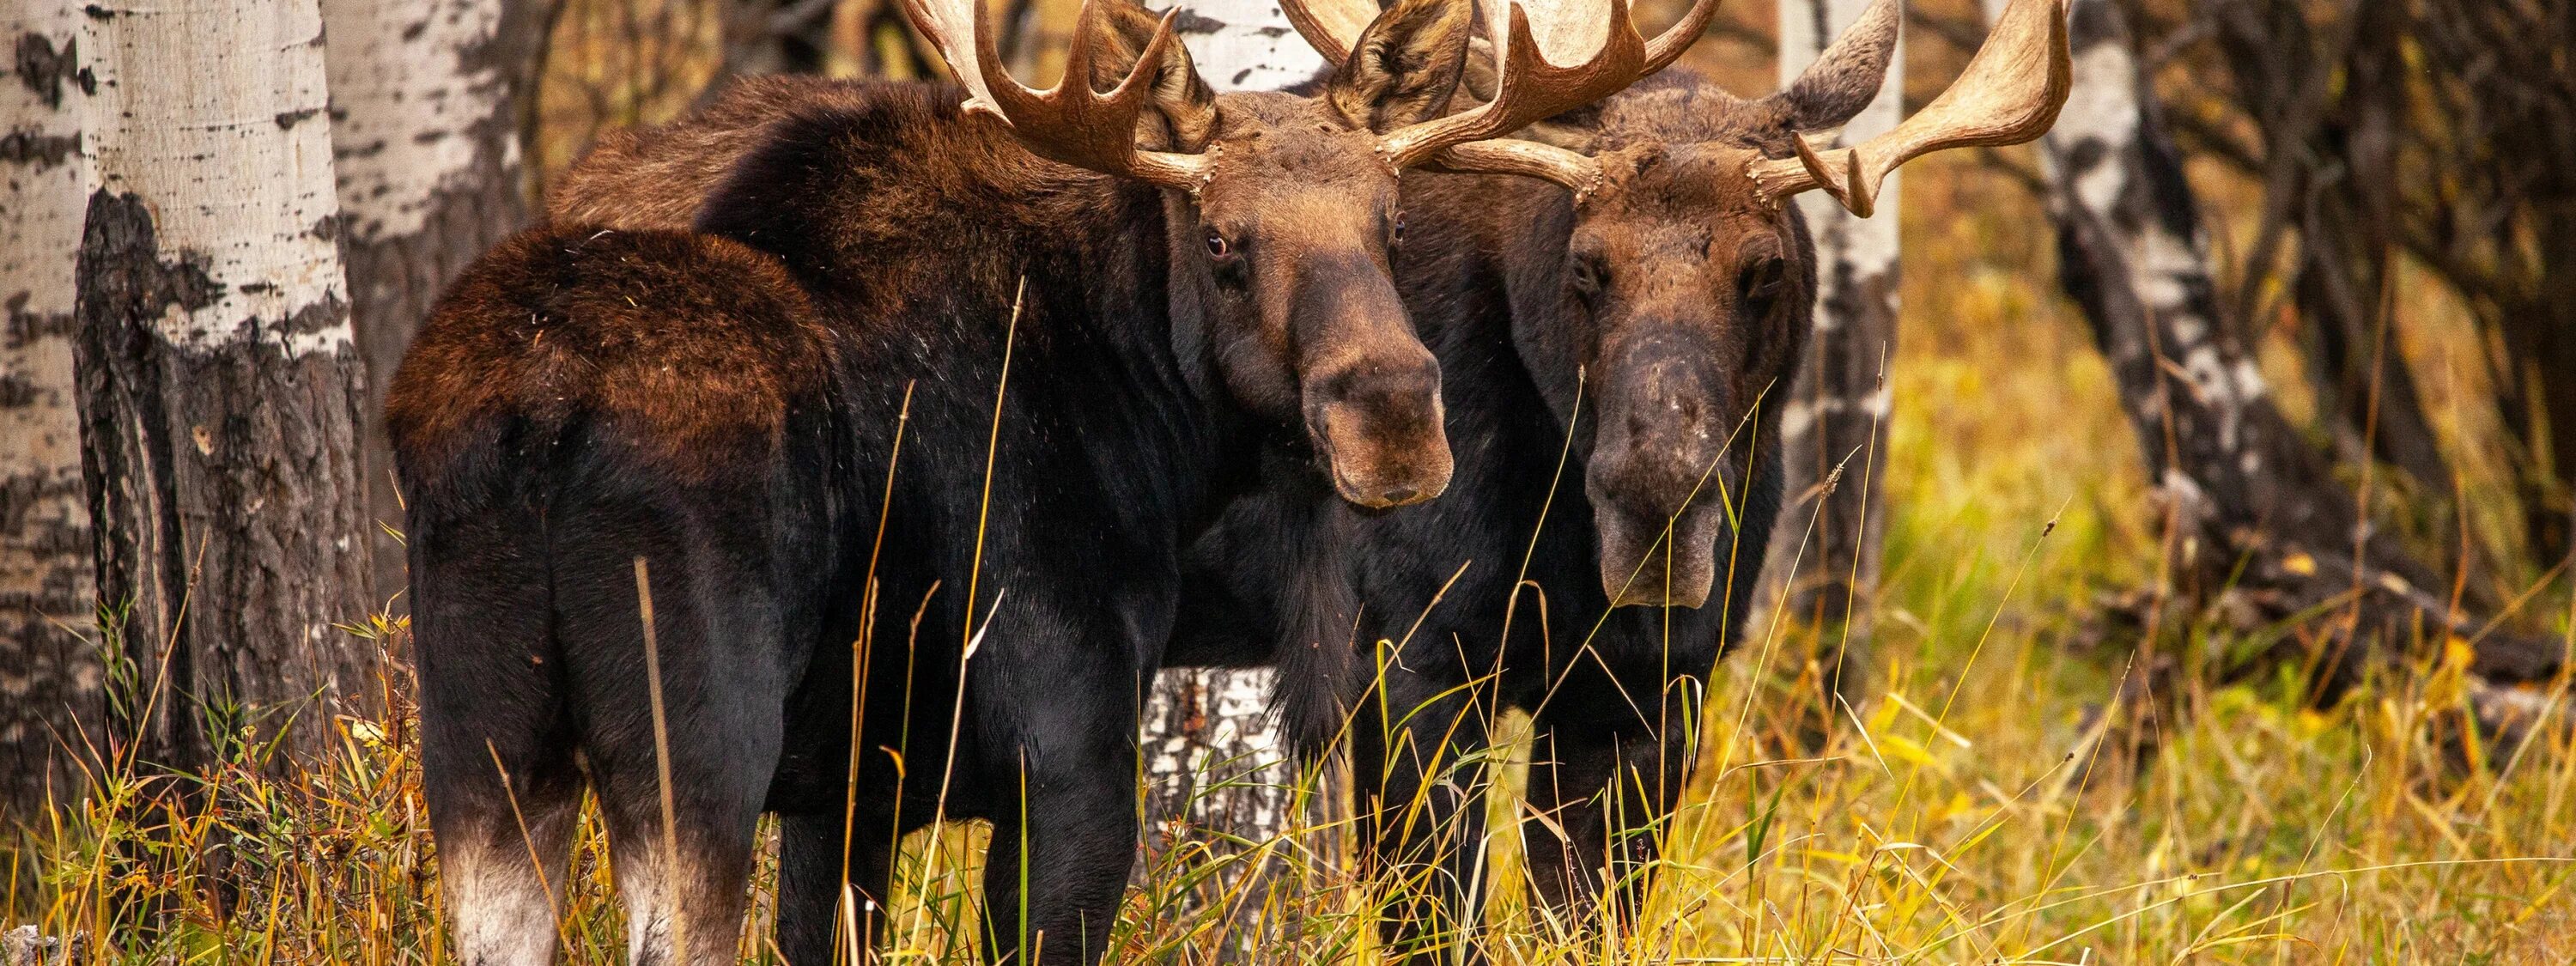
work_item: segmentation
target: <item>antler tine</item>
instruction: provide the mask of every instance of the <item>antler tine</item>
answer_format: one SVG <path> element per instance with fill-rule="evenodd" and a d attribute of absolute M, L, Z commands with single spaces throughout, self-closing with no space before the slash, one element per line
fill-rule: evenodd
<path fill-rule="evenodd" d="M 969 89 L 966 109 L 992 114 L 1005 122 L 1024 146 L 1041 157 L 1107 174 L 1131 177 L 1161 186 L 1194 190 L 1205 183 L 1208 160 L 1203 156 L 1139 150 L 1134 147 L 1135 124 L 1151 95 L 1154 79 L 1175 40 L 1177 10 L 1166 14 L 1128 76 L 1106 94 L 1093 91 L 1088 79 L 1097 32 L 1108 28 L 1092 0 L 1084 2 L 1062 80 L 1053 88 L 1037 92 L 1015 81 L 1003 65 L 983 0 L 902 0 L 905 13 L 949 61 L 960 83 Z M 960 33 L 972 38 L 970 45 L 959 45 Z"/>
<path fill-rule="evenodd" d="M 1381 148 L 1398 167 L 1415 165 L 1454 145 L 1495 137 L 1612 94 L 1640 78 L 1647 60 L 1645 44 L 1633 25 L 1626 0 L 1609 0 L 1604 33 L 1589 61 L 1563 68 L 1549 63 L 1532 28 L 1526 7 L 1516 1 L 1511 5 L 1504 53 L 1494 99 L 1473 109 L 1411 125 L 1386 134 L 1380 140 Z M 1569 29 L 1580 29 L 1579 22 L 1557 17 L 1549 22 L 1558 28 L 1550 34 L 1563 41 Z"/>
<path fill-rule="evenodd" d="M 1510 138 L 1497 138 L 1457 144 L 1440 153 L 1437 164 L 1445 170 L 1465 172 L 1521 175 L 1550 181 L 1574 191 L 1578 205 L 1601 184 L 1601 168 L 1596 161 L 1578 152 L 1541 143 Z M 1639 78 L 1652 75 L 1679 58 L 1704 32 L 1722 0 L 1698 0 L 1685 15 L 1646 45 L 1644 65 L 1637 73 Z"/>
<path fill-rule="evenodd" d="M 1913 158 L 1938 150 L 1960 147 L 2013 145 L 2036 139 L 2053 125 L 2072 85 L 2072 70 L 2068 39 L 2068 0 L 2010 0 L 1984 43 L 1957 80 L 1936 99 L 1891 130 L 1854 148 L 1819 151 L 1802 134 L 1796 137 L 1797 158 L 1756 161 L 1747 169 L 1760 191 L 1774 200 L 1820 187 L 1858 217 L 1873 215 L 1877 190 L 1887 174 Z"/>
<path fill-rule="evenodd" d="M 1374 0 L 1316 0 L 1310 5 L 1309 0 L 1279 0 L 1280 8 L 1303 39 L 1321 55 L 1328 65 L 1338 65 L 1347 58 L 1360 37 L 1380 11 Z"/>

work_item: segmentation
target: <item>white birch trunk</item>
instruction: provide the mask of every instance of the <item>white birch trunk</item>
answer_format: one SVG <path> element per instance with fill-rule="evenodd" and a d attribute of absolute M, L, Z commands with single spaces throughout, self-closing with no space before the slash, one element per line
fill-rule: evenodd
<path fill-rule="evenodd" d="M 1763 608 L 1785 607 L 1789 618 L 1823 630 L 1816 664 L 1825 685 L 1852 699 L 1861 689 L 1870 598 L 1877 584 L 1884 513 L 1878 482 L 1890 402 L 1885 370 L 1894 357 L 1899 288 L 1899 174 L 1891 172 L 1884 182 L 1875 219 L 1857 219 L 1819 191 L 1796 198 L 1815 241 L 1819 287 L 1810 341 L 1795 384 L 1789 387 L 1781 423 L 1790 503 L 1773 534 L 1759 601 Z M 1798 77 L 1868 6 L 1871 0 L 1780 0 L 1780 74 L 1784 85 Z M 1839 143 L 1856 143 L 1892 128 L 1902 119 L 1902 44 L 1891 56 L 1879 96 L 1843 128 Z M 1830 491 L 1816 489 L 1839 469 L 1842 477 Z M 1855 654 L 1837 652 L 1847 642 Z"/>
<path fill-rule="evenodd" d="M 332 140 L 354 335 L 367 365 L 370 386 L 365 437 L 372 515 L 398 529 L 403 522 L 380 422 L 383 395 L 402 354 L 437 296 L 466 264 L 526 222 L 518 117 L 532 83 L 532 56 L 545 25 L 545 0 L 321 0 L 330 41 L 327 52 Z M 378 589 L 388 596 L 404 589 L 402 547 L 381 529 L 372 529 Z"/>
<path fill-rule="evenodd" d="M 0 225 L 0 446 L 0 828 L 37 825 L 50 780 L 55 798 L 67 805 L 78 796 L 69 751 L 103 722 L 102 665 L 84 636 L 93 626 L 94 590 L 73 367 L 74 272 L 90 175 L 80 147 L 79 6 L 69 0 L 19 0 L 0 15 L 0 41 L 15 53 L 0 77 Z M 10 847 L 0 835 L 0 863 Z"/>
<path fill-rule="evenodd" d="M 1177 30 L 1203 78 L 1218 91 L 1281 89 L 1310 79 L 1324 66 L 1321 56 L 1296 33 L 1275 0 L 1198 0 L 1188 3 Z M 1154 3 L 1158 9 L 1170 6 L 1166 3 Z"/>
<path fill-rule="evenodd" d="M 368 607 L 368 545 L 357 445 L 363 381 L 338 250 L 339 219 L 326 97 L 322 23 L 315 0 L 162 0 L 86 6 L 79 45 L 98 84 L 83 135 L 99 179 L 89 199 L 77 273 L 77 351 L 83 438 L 102 599 L 132 608 L 122 630 L 140 681 L 168 681 L 152 721 L 123 721 L 120 731 L 144 742 L 142 761 L 189 766 L 213 746 L 190 696 L 211 706 L 284 706 L 359 683 L 368 648 L 332 625 L 362 619 Z M 304 709 L 306 738 L 324 740 L 330 707 Z"/>

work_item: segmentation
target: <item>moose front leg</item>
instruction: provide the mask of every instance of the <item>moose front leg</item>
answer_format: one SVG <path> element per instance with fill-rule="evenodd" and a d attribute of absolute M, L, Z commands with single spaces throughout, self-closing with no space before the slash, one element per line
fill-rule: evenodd
<path fill-rule="evenodd" d="M 871 811 L 853 820 L 836 811 L 779 816 L 778 887 L 774 942 L 788 966 L 826 965 L 861 962 L 883 930 L 893 851 L 899 836 L 888 819 Z M 843 949 L 853 935 L 861 945 L 855 950 Z"/>
<path fill-rule="evenodd" d="M 1472 689 L 1454 688 L 1391 667 L 1381 687 L 1370 693 L 1352 725 L 1353 784 L 1362 853 L 1372 864 L 1371 874 L 1389 895 L 1382 930 L 1389 957 L 1420 966 L 1478 960 L 1470 935 L 1484 891 L 1481 887 L 1483 772 L 1466 758 L 1488 746 L 1488 720 Z"/>
<path fill-rule="evenodd" d="M 1137 747 L 1139 680 L 1125 634 L 1025 634 L 998 641 L 1015 624 L 1065 628 L 1079 626 L 1081 614 L 1041 620 L 1044 609 L 1013 601 L 993 629 L 997 643 L 974 658 L 967 712 L 976 734 L 975 769 L 982 814 L 993 823 L 984 872 L 986 959 L 994 963 L 1082 966 L 1098 962 L 1106 950 L 1138 844 Z"/>
<path fill-rule="evenodd" d="M 1685 777 L 1691 747 L 1680 721 L 1648 726 L 1629 719 L 1624 727 L 1609 727 L 1598 721 L 1551 721 L 1544 715 L 1536 720 L 1526 798 L 1531 811 L 1523 826 L 1528 881 L 1546 906 L 1582 922 L 1605 887 L 1613 890 L 1608 911 L 1618 925 L 1631 922 L 1647 885 L 1646 867 L 1658 856 L 1664 830 L 1658 823 L 1671 812 Z"/>
<path fill-rule="evenodd" d="M 1131 745 L 1123 754 L 1097 764 L 1097 769 L 1031 768 L 1025 810 L 1013 802 L 998 806 L 986 859 L 985 884 L 988 961 L 997 963 L 1096 964 L 1106 950 L 1136 848 L 1138 833 L 1133 777 L 1136 758 Z"/>

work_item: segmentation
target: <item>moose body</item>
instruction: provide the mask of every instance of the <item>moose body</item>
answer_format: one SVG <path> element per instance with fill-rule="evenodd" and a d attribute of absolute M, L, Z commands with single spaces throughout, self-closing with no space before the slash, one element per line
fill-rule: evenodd
<path fill-rule="evenodd" d="M 1739 172 L 1768 131 L 1734 128 L 1713 85 L 1671 69 L 1568 126 L 1594 142 L 1649 139 L 1665 157 L 1621 174 L 1669 180 L 1608 186 L 1579 211 L 1569 190 L 1526 178 L 1437 174 L 1407 180 L 1406 205 L 1421 216 L 1397 269 L 1405 301 L 1442 368 L 1456 475 L 1442 500 L 1397 514 L 1347 513 L 1282 480 L 1238 497 L 1191 551 L 1171 664 L 1243 664 L 1302 648 L 1341 648 L 1357 662 L 1340 670 L 1363 845 L 1403 899 L 1387 938 L 1418 962 L 1446 961 L 1445 942 L 1468 926 L 1484 829 L 1471 772 L 1501 708 L 1530 713 L 1534 744 L 1522 838 L 1535 897 L 1555 910 L 1578 910 L 1608 882 L 1619 882 L 1622 908 L 1642 893 L 1657 828 L 1683 787 L 1702 683 L 1742 629 L 1783 499 L 1778 406 L 1803 346 L 1815 292 L 1812 245 L 1794 207 L 1730 206 L 1695 184 Z M 1640 293 L 1663 292 L 1672 303 L 1596 314 L 1604 284 L 1584 258 L 1606 256 Z M 1661 595 L 1697 571 L 1716 583 L 1701 606 L 1618 606 L 1614 599 Z M 1595 256 L 1604 234 L 1647 249 Z M 1722 143 L 1724 158 L 1691 158 L 1699 142 Z M 1641 529 L 1650 548 L 1623 552 L 1620 540 Z M 1293 729 L 1310 749 L 1336 731 Z M 1761 298 L 1740 299 L 1747 262 Z M 1735 217 L 1759 218 L 1757 231 L 1730 230 Z"/>
<path fill-rule="evenodd" d="M 1447 961 L 1473 917 L 1484 833 L 1470 775 L 1499 709 L 1527 710 L 1534 733 L 1522 838 L 1537 898 L 1577 921 L 1606 888 L 1614 920 L 1634 909 L 1690 761 L 1703 679 L 1741 634 L 1784 496 L 1778 436 L 1817 296 L 1814 248 L 1789 194 L 1823 186 L 1866 215 L 1880 174 L 1920 152 L 1962 144 L 2018 143 L 2044 132 L 2066 95 L 2065 10 L 2054 0 L 2018 0 L 1961 81 L 1903 129 L 1837 156 L 1862 163 L 1836 170 L 1804 138 L 1843 125 L 1876 95 L 1897 36 L 1898 4 L 1883 0 L 1784 91 L 1745 101 L 1685 71 L 1667 71 L 1591 108 L 1549 121 L 1542 143 L 1461 146 L 1453 155 L 1511 151 L 1537 179 L 1437 174 L 1407 180 L 1406 207 L 1426 213 L 1397 268 L 1404 299 L 1443 369 L 1457 475 L 1443 500 L 1398 514 L 1349 513 L 1277 479 L 1238 499 L 1192 549 L 1172 663 L 1231 664 L 1316 650 L 1356 657 L 1331 686 L 1347 708 L 1359 836 L 1403 910 L 1385 923 L 1392 950 L 1419 962 Z M 1830 703 L 1844 668 L 1818 668 Z M 1292 730 L 1310 749 L 1335 730 Z"/>
<path fill-rule="evenodd" d="M 493 901 L 475 881 L 525 867 L 510 797 L 538 835 L 568 831 L 574 747 L 607 808 L 642 949 L 669 943 L 675 915 L 699 962 L 733 948 L 754 820 L 763 808 L 783 815 L 788 905 L 823 908 L 822 921 L 782 920 L 782 949 L 826 957 L 844 855 L 863 892 L 881 898 L 897 835 L 941 816 L 994 820 L 997 869 L 1030 842 L 1032 934 L 1051 936 L 1050 960 L 1098 953 L 1134 845 L 1133 730 L 1140 681 L 1157 666 L 1177 598 L 1177 547 L 1248 474 L 1254 418 L 1227 404 L 1208 320 L 1174 317 L 1164 192 L 1042 162 L 960 114 L 953 89 L 888 86 L 866 106 L 791 117 L 714 198 L 702 234 L 559 227 L 517 240 L 475 266 L 423 334 L 396 388 L 392 422 L 411 510 L 432 815 L 466 908 Z M 661 836 L 654 737 L 639 674 L 636 557 L 650 563 L 672 785 L 681 794 L 678 871 L 647 845 Z M 991 909 L 1019 908 L 1017 877 L 990 879 Z M 848 788 L 859 789 L 855 837 L 842 841 Z M 674 911 L 653 894 L 669 877 L 686 880 Z M 543 915 L 545 895 L 517 895 L 522 914 Z M 971 620 L 984 646 L 963 661 Z"/>
<path fill-rule="evenodd" d="M 1367 23 L 1371 55 L 1346 62 L 1320 96 L 1208 93 L 1160 22 L 1125 4 L 1088 7 L 1067 74 L 1110 87 L 1033 93 L 997 74 L 979 4 L 906 12 L 958 62 L 967 85 L 869 84 L 742 121 L 752 144 L 727 166 L 665 169 L 670 192 L 713 181 L 691 231 L 561 223 L 512 239 L 465 272 L 416 342 L 394 385 L 388 421 L 409 506 L 426 784 L 460 956 L 467 964 L 546 963 L 578 789 L 599 790 L 637 963 L 729 960 L 738 933 L 756 818 L 781 814 L 779 947 L 793 962 L 829 962 L 843 882 L 882 902 L 901 832 L 944 816 L 989 818 L 986 956 L 1079 964 L 1102 954 L 1135 844 L 1134 725 L 1177 614 L 1182 547 L 1266 467 L 1366 507 L 1390 507 L 1435 496 L 1450 476 L 1436 368 L 1406 322 L 1390 276 L 1400 167 L 1599 96 L 1635 78 L 1637 38 L 1603 65 L 1565 69 L 1486 110 L 1434 118 L 1465 57 L 1466 16 L 1439 0 L 1405 0 Z"/>
<path fill-rule="evenodd" d="M 969 243 L 923 237 L 886 220 L 856 246 L 808 261 L 699 234 L 559 228 L 513 241 L 471 271 L 422 338 L 397 388 L 393 419 L 411 510 L 428 790 L 454 906 L 499 922 L 485 938 L 461 915 L 459 942 L 491 962 L 547 962 L 546 881 L 558 882 L 578 783 L 571 749 L 601 794 L 641 961 L 706 962 L 732 954 L 757 814 L 782 815 L 782 896 L 821 919 L 781 919 L 780 945 L 796 961 L 826 961 L 844 860 L 863 894 L 881 899 L 898 835 L 940 817 L 993 819 L 998 869 L 1023 840 L 1031 844 L 1031 934 L 1046 932 L 1051 960 L 1097 953 L 1133 847 L 1132 723 L 1139 679 L 1156 665 L 1176 593 L 1174 548 L 1238 472 L 1242 417 L 1208 403 L 1212 375 L 1180 354 L 1161 289 L 1161 193 L 1094 178 L 1030 210 L 998 210 L 981 190 L 911 199 L 887 214 L 977 225 Z M 920 136 L 956 134 L 954 95 L 889 91 L 875 111 L 813 119 L 910 158 Z M 656 741 L 641 665 L 637 557 L 649 562 L 671 786 L 679 797 L 677 849 L 662 853 Z M 744 233 L 780 249 L 819 244 L 809 229 L 765 224 Z M 551 869 L 536 875 L 513 820 L 513 798 Z M 992 909 L 1019 909 L 1017 876 L 992 877 Z M 775 338 L 735 348 L 769 300 Z M 984 646 L 962 661 L 971 618 Z M 842 841 L 850 788 L 858 834 Z M 745 398 L 744 384 L 776 384 L 778 392 Z"/>

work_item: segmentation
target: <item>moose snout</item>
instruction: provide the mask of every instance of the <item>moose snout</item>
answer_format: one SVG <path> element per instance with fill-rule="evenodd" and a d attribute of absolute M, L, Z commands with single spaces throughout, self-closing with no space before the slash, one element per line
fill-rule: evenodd
<path fill-rule="evenodd" d="M 1585 480 L 1600 536 L 1603 589 L 1614 605 L 1698 607 L 1706 602 L 1714 581 L 1726 488 L 1734 481 L 1722 463 L 1733 432 L 1713 354 L 1697 337 L 1678 332 L 1633 339 L 1612 357 L 1600 395 L 1601 419 Z"/>
<path fill-rule="evenodd" d="M 1310 377 L 1307 395 L 1308 431 L 1328 468 L 1337 492 L 1351 503 L 1378 510 L 1429 500 L 1445 490 L 1454 467 L 1445 435 L 1438 369 L 1434 357 L 1417 345 L 1408 352 L 1390 351 L 1330 368 Z"/>

